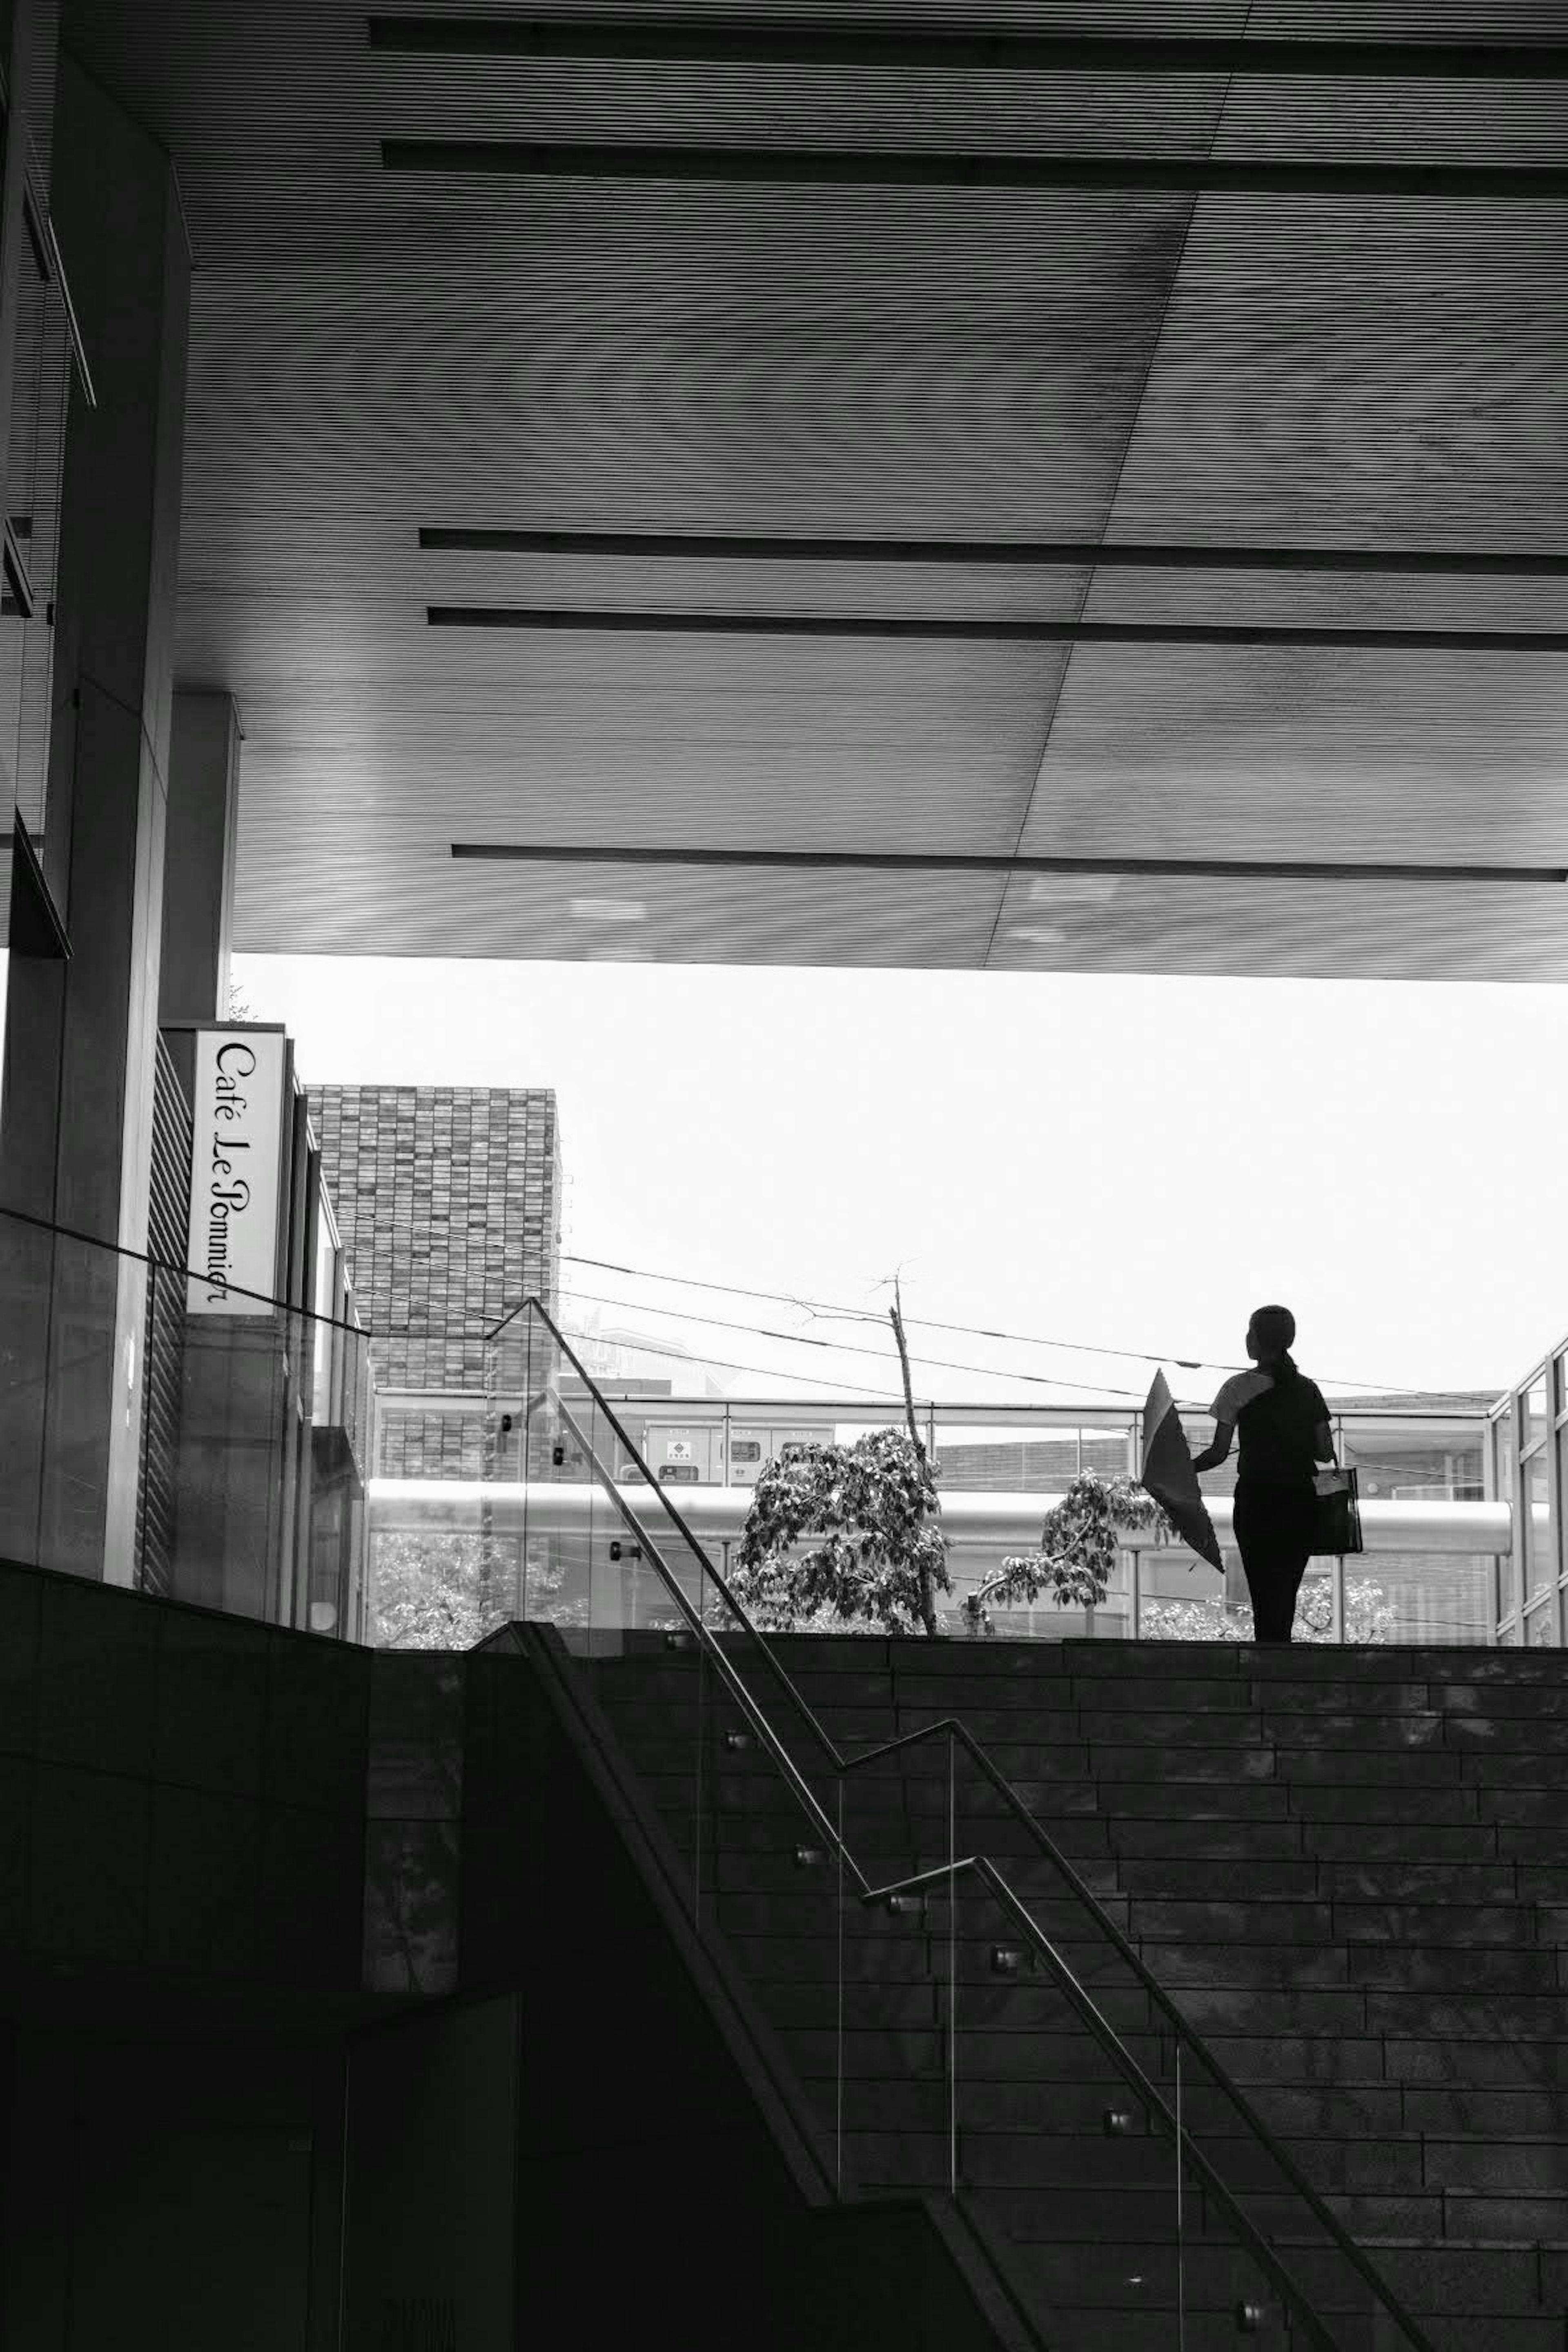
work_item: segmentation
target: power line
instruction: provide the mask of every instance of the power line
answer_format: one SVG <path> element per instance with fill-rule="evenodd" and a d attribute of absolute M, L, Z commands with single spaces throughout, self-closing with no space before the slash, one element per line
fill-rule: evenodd
<path fill-rule="evenodd" d="M 1089 1353 L 1163 1367 L 1169 1363 L 1182 1370 L 1235 1371 L 1248 1368 L 1225 1360 L 1186 1360 L 1173 1353 L 1114 1348 L 1007 1332 L 906 1315 L 905 1325 L 984 1338 L 1012 1345 L 1055 1348 L 1068 1352 Z M 643 1269 L 571 1253 L 563 1253 L 565 1261 L 649 1281 L 669 1283 L 739 1297 L 756 1298 L 846 1320 L 880 1324 L 883 1318 L 871 1309 L 850 1307 L 766 1290 Z M 1334 1387 L 1412 1395 L 1447 1393 L 1386 1381 L 1373 1382 L 1325 1373 L 1320 1377 Z M 689 1320 L 705 1319 L 693 1314 Z"/>
<path fill-rule="evenodd" d="M 639 1313 L 654 1313 L 685 1321 L 736 1330 L 799 1347 L 809 1347 L 837 1353 L 853 1353 L 886 1361 L 885 1351 L 805 1335 L 746 1325 L 679 1307 L 667 1307 L 649 1303 L 610 1298 L 573 1289 L 568 1297 L 584 1304 L 612 1307 Z M 991 1379 L 1052 1387 L 1091 1390 L 1096 1394 L 1129 1399 L 1142 1404 L 1143 1393 L 1113 1386 L 1000 1368 L 984 1367 L 916 1355 L 910 1360 L 924 1369 L 953 1370 Z M 1207 1409 L 1195 1400 L 1179 1399 L 1174 1401 L 1202 1412 Z M 759 1366 L 738 1366 L 732 1368 L 762 1371 Z"/>
<path fill-rule="evenodd" d="M 840 1395 L 847 1389 L 867 1399 L 880 1402 L 895 1402 L 890 1391 L 851 1381 L 831 1381 L 822 1377 L 793 1372 L 782 1374 L 773 1369 L 704 1355 L 701 1363 L 753 1373 L 766 1378 L 783 1378 L 828 1389 Z M 637 1343 L 644 1351 L 689 1362 L 693 1360 L 681 1349 L 661 1346 L 655 1340 L 639 1339 Z M 595 1345 L 597 1335 L 563 1329 L 563 1337 L 579 1345 Z M 787 1398 L 775 1401 L 786 1404 Z"/>

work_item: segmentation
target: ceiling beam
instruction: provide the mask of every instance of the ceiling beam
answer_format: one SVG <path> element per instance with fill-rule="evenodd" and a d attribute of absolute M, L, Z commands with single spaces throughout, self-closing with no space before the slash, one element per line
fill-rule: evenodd
<path fill-rule="evenodd" d="M 366 19 L 369 47 L 400 53 L 614 62 L 617 61 L 1026 73 L 1082 72 L 1159 76 L 1358 78 L 1488 80 L 1557 79 L 1568 75 L 1568 45 L 1557 43 L 1383 41 L 1021 33 L 767 16 L 638 19 L 550 16 L 451 17 L 409 15 L 372 15 Z"/>
<path fill-rule="evenodd" d="M 1084 541 L 1034 541 L 596 531 L 420 527 L 417 544 L 423 550 L 485 553 L 780 562 L 929 564 L 959 566 L 1077 567 L 1177 571 L 1240 570 L 1368 575 L 1436 574 L 1460 577 L 1568 577 L 1568 553 L 1532 551 L 1354 549 L 1281 546 Z"/>
<path fill-rule="evenodd" d="M 1568 883 L 1568 867 L 1217 859 L 1098 858 L 747 848 L 454 843 L 449 853 L 456 860 L 826 871 L 992 876 L 1100 877 L 1113 878 L 1195 878 L 1559 886 Z"/>
<path fill-rule="evenodd" d="M 815 186 L 1103 193 L 1241 194 L 1522 201 L 1557 200 L 1568 194 L 1568 167 L 1558 165 L 1257 160 L 971 153 L 678 144 L 383 139 L 381 146 L 384 169 L 449 176 L 463 174 Z"/>
<path fill-rule="evenodd" d="M 625 611 L 549 607 L 433 604 L 426 606 L 427 624 L 437 627 L 547 632 L 946 641 L 1196 645 L 1234 646 L 1360 647 L 1400 651 L 1502 651 L 1560 655 L 1568 651 L 1568 632 L 1542 630 L 1363 627 L 1324 625 L 959 618 L 917 615 L 885 616 Z"/>

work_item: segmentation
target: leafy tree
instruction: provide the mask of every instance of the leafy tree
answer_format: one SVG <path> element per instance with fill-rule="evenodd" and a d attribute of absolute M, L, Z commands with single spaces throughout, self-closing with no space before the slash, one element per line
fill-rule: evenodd
<path fill-rule="evenodd" d="M 468 1650 L 510 1620 L 513 1613 L 515 1562 L 497 1562 L 492 1544 L 480 1533 L 380 1531 L 374 1537 L 370 1563 L 370 1638 L 374 1646 L 411 1650 Z M 527 1616 L 564 1624 L 586 1623 L 588 1600 L 561 1597 L 567 1572 L 563 1562 L 547 1554 L 542 1560 L 530 1558 L 526 1572 Z"/>
<path fill-rule="evenodd" d="M 765 1464 L 757 1481 L 731 1581 L 737 1598 L 759 1625 L 769 1630 L 858 1630 L 896 1633 L 935 1632 L 931 1595 L 951 1591 L 946 1540 L 938 1524 L 933 1470 L 915 1440 L 901 1431 L 883 1428 L 846 1445 L 801 1442 Z"/>
<path fill-rule="evenodd" d="M 1047 1592 L 1057 1606 L 1092 1609 L 1103 1604 L 1116 1560 L 1120 1532 L 1147 1528 L 1159 1515 L 1159 1507 L 1142 1487 L 1131 1478 L 1084 1472 L 1075 1478 L 1060 1502 L 1046 1515 L 1037 1549 L 1005 1559 L 1000 1571 L 966 1600 L 964 1607 L 971 1632 L 991 1632 L 990 1608 L 1026 1605 Z"/>
<path fill-rule="evenodd" d="M 483 1606 L 483 1538 L 478 1534 L 380 1531 L 372 1540 L 369 1631 L 374 1646 L 414 1650 L 468 1650 L 505 1621 L 505 1612 Z"/>
<path fill-rule="evenodd" d="M 1219 1600 L 1196 1598 L 1148 1599 L 1142 1607 L 1142 1631 L 1150 1638 L 1176 1641 L 1250 1640 L 1252 1632 L 1250 1613 L 1247 1609 L 1229 1610 Z M 1394 1639 L 1397 1612 L 1381 1586 L 1366 1578 L 1346 1578 L 1344 1641 L 1355 1643 L 1384 1643 Z M 1321 1643 L 1331 1641 L 1331 1591 L 1329 1579 L 1319 1577 L 1303 1583 L 1292 1631 L 1294 1641 Z"/>

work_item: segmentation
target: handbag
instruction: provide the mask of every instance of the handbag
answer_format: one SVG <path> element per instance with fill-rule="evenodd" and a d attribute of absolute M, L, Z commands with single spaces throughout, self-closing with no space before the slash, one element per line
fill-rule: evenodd
<path fill-rule="evenodd" d="M 1341 1557 L 1363 1552 L 1363 1541 L 1359 1508 L 1358 1475 L 1354 1467 L 1329 1465 L 1314 1475 L 1314 1498 L 1310 1555 Z"/>

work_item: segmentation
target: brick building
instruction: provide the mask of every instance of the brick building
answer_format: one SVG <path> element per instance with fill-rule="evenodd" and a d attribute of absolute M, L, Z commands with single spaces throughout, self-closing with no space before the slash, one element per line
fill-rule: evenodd
<path fill-rule="evenodd" d="M 310 1115 L 364 1319 L 383 1410 L 379 1472 L 393 1476 L 479 1475 L 483 1468 L 486 1332 L 531 1293 L 553 1307 L 558 1297 L 562 1179 L 556 1097 L 552 1089 L 331 1086 L 310 1090 Z"/>

